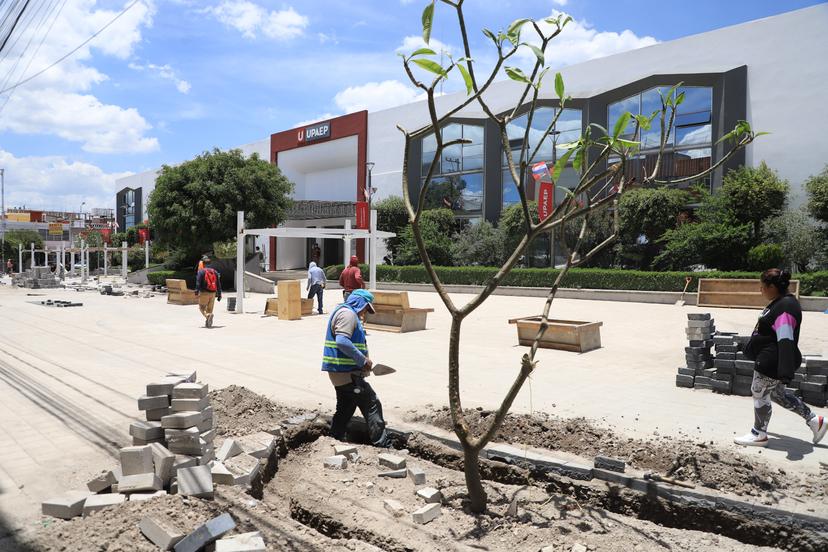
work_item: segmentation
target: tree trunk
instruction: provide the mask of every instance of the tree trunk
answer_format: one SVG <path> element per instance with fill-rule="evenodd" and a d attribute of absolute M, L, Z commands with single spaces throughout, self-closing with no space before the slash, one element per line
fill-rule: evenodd
<path fill-rule="evenodd" d="M 487 503 L 487 496 L 482 484 L 479 462 L 478 451 L 469 447 L 467 444 L 463 442 L 464 460 L 464 470 L 466 483 L 469 496 L 471 512 L 477 514 L 485 512 Z"/>

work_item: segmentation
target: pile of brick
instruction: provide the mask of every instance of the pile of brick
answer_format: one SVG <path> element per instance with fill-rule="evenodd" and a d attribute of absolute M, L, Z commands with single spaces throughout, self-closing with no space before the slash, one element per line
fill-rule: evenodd
<path fill-rule="evenodd" d="M 741 336 L 735 333 L 717 331 L 714 321 L 709 313 L 688 314 L 688 326 L 686 330 L 689 345 L 685 349 L 686 366 L 678 368 L 675 386 L 711 390 L 715 393 L 729 395 L 750 396 L 755 362 L 746 358 L 742 350 L 751 336 Z M 828 360 L 817 357 L 806 357 L 789 386 L 789 390 L 801 397 L 807 403 L 817 406 L 825 406 L 828 399 Z"/>
<path fill-rule="evenodd" d="M 216 416 L 209 402 L 207 384 L 196 382 L 196 372 L 182 374 L 169 374 L 160 380 L 146 385 L 146 394 L 138 398 L 138 409 L 144 412 L 146 420 L 133 422 L 129 429 L 133 445 L 119 450 L 119 465 L 88 482 L 88 491 L 72 491 L 62 496 L 42 502 L 42 514 L 65 519 L 69 519 L 130 501 L 148 500 L 160 495 L 171 494 L 208 499 L 213 499 L 215 484 L 250 486 L 261 471 L 261 459 L 267 460 L 275 453 L 278 435 L 263 432 L 225 440 L 216 455 L 214 445 Z M 175 541 L 177 530 L 172 520 L 144 519 L 140 525 L 155 529 L 144 533 L 152 542 L 160 527 L 172 530 L 166 536 Z M 215 548 L 229 550 L 265 550 L 264 545 L 257 549 L 261 536 L 247 535 L 244 542 L 251 541 L 253 547 Z M 175 550 L 200 550 L 187 545 L 193 533 L 177 538 L 186 545 L 175 546 Z M 195 532 L 201 531 L 219 538 L 223 532 L 200 528 Z M 217 523 L 224 528 L 227 523 Z"/>
<path fill-rule="evenodd" d="M 443 496 L 440 490 L 426 485 L 426 472 L 417 466 L 407 466 L 406 458 L 388 453 L 378 454 L 378 467 L 386 469 L 376 474 L 379 477 L 405 479 L 410 478 L 414 486 L 414 493 L 424 501 L 424 505 L 411 513 L 412 521 L 416 524 L 426 524 L 440 516 Z M 334 445 L 334 455 L 323 460 L 324 467 L 329 469 L 346 470 L 350 463 L 360 462 L 360 455 L 357 447 L 350 445 Z M 395 517 L 400 517 L 405 514 L 405 510 L 401 503 L 392 499 L 385 499 L 384 508 Z"/>
<path fill-rule="evenodd" d="M 50 267 L 35 267 L 15 275 L 13 279 L 13 284 L 18 287 L 33 289 L 56 288 L 60 286 L 59 280 Z"/>

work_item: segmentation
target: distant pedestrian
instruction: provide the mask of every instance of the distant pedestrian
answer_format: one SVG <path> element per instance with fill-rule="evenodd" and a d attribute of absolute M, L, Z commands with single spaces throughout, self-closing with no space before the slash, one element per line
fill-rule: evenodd
<path fill-rule="evenodd" d="M 326 286 L 327 280 L 324 272 L 315 262 L 311 262 L 309 266 L 307 287 L 308 293 L 307 299 L 311 299 L 315 296 L 317 298 L 318 306 L 318 313 L 323 315 L 323 291 Z"/>
<path fill-rule="evenodd" d="M 221 286 L 220 273 L 209 266 L 211 262 L 210 258 L 205 256 L 202 260 L 203 268 L 199 269 L 196 280 L 195 292 L 198 298 L 199 309 L 201 313 L 205 318 L 205 327 L 212 327 L 214 317 L 213 312 L 214 304 L 215 300 L 221 301 Z"/>
<path fill-rule="evenodd" d="M 321 255 L 322 253 L 318 243 L 314 242 L 311 253 L 311 260 L 318 265 L 322 264 L 321 263 Z"/>
<path fill-rule="evenodd" d="M 748 359 L 756 361 L 751 389 L 754 403 L 754 425 L 749 433 L 734 440 L 738 445 L 764 447 L 769 443 L 767 431 L 772 411 L 772 401 L 802 417 L 812 431 L 814 444 L 819 443 L 828 430 L 828 421 L 817 415 L 798 397 L 785 388 L 802 362 L 802 356 L 798 348 L 802 315 L 800 304 L 796 298 L 788 292 L 791 274 L 787 271 L 774 268 L 764 271 L 761 277 L 761 293 L 770 302 L 761 314 L 749 342 L 745 346 L 744 354 Z"/>
<path fill-rule="evenodd" d="M 6 272 L 10 277 L 13 273 L 14 266 L 12 260 L 8 258 L 6 265 Z"/>
<path fill-rule="evenodd" d="M 205 262 L 208 258 L 209 257 L 205 255 L 200 259 L 197 265 L 196 270 L 197 273 L 205 268 Z"/>
<path fill-rule="evenodd" d="M 339 278 L 339 283 L 343 290 L 343 299 L 347 300 L 352 291 L 356 289 L 364 289 L 365 285 L 359 266 L 359 260 L 357 256 L 352 256 L 350 260 L 349 266 L 344 269 Z"/>

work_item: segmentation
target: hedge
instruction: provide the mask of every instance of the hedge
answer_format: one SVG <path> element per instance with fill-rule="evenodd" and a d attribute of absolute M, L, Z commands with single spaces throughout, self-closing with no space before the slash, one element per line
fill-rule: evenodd
<path fill-rule="evenodd" d="M 687 275 L 693 278 L 687 292 L 696 292 L 699 278 L 757 279 L 759 272 L 657 272 L 615 269 L 584 269 L 572 268 L 562 282 L 563 287 L 572 288 L 679 292 L 683 290 Z M 471 267 L 436 267 L 436 272 L 443 283 L 451 285 L 484 285 L 498 270 L 492 267 Z M 558 275 L 559 269 L 537 268 L 516 268 L 511 271 L 502 285 L 525 287 L 550 287 Z M 391 265 L 377 265 L 377 280 L 384 282 L 417 283 L 431 283 L 423 265 L 400 266 Z M 795 275 L 801 286 L 800 295 L 825 294 L 828 290 L 828 270 Z M 345 266 L 335 265 L 326 268 L 327 278 L 336 280 Z M 368 265 L 360 265 L 364 279 L 368 280 Z"/>
<path fill-rule="evenodd" d="M 182 271 L 163 270 L 154 272 L 146 274 L 151 285 L 165 285 L 167 279 L 182 279 L 187 281 L 187 286 L 194 289 L 196 274 L 192 271 Z"/>

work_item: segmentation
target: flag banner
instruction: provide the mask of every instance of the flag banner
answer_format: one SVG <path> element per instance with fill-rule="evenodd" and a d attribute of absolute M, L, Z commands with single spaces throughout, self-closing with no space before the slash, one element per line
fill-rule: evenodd
<path fill-rule="evenodd" d="M 369 219 L 370 215 L 369 210 L 369 205 L 367 201 L 357 201 L 356 204 L 356 229 L 369 229 Z"/>
<path fill-rule="evenodd" d="M 552 213 L 554 209 L 554 184 L 550 182 L 541 182 L 539 190 L 538 211 L 539 219 L 542 221 L 549 217 Z"/>
<path fill-rule="evenodd" d="M 536 182 L 540 181 L 545 178 L 547 180 L 551 180 L 551 175 L 547 166 L 546 162 L 540 162 L 534 164 L 531 169 L 533 178 Z"/>

